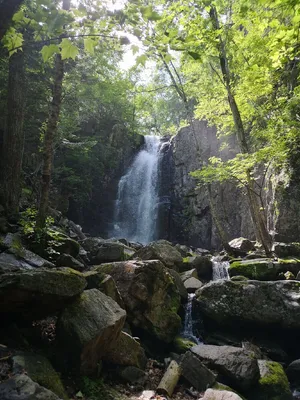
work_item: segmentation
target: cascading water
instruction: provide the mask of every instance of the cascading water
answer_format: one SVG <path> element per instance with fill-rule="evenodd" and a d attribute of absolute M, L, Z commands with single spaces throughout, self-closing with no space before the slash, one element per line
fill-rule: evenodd
<path fill-rule="evenodd" d="M 194 335 L 193 330 L 193 326 L 192 309 L 192 305 L 193 299 L 195 296 L 195 294 L 188 294 L 188 301 L 185 307 L 185 314 L 184 325 L 182 333 L 182 337 L 183 337 L 197 344 L 199 344 L 202 342 Z"/>
<path fill-rule="evenodd" d="M 228 261 L 220 261 L 220 258 L 216 256 L 212 258 L 212 262 L 213 274 L 212 279 L 213 281 L 218 280 L 228 280 L 229 278 L 228 270 L 229 266 L 230 265 Z"/>
<path fill-rule="evenodd" d="M 156 239 L 156 226 L 157 214 L 158 192 L 158 166 L 160 142 L 158 137 L 154 136 L 145 136 L 145 146 L 137 155 L 128 171 L 119 181 L 117 199 L 115 206 L 113 236 L 126 238 L 128 240 L 146 244 Z"/>

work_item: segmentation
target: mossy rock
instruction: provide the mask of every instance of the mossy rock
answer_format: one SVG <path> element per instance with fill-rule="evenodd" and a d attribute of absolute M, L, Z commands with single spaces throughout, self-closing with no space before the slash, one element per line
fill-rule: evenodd
<path fill-rule="evenodd" d="M 196 344 L 193 342 L 187 339 L 180 336 L 178 336 L 174 338 L 173 344 L 177 353 L 182 354 L 189 350 L 190 348 L 195 346 Z"/>
<path fill-rule="evenodd" d="M 216 382 L 212 387 L 212 389 L 216 390 L 225 391 L 233 392 L 234 393 L 241 397 L 244 400 L 246 400 L 242 395 L 230 387 L 219 382 Z"/>
<path fill-rule="evenodd" d="M 236 261 L 231 264 L 228 270 L 230 277 L 239 276 L 243 276 L 250 279 L 267 281 L 276 279 L 279 271 L 279 265 L 273 263 L 271 259 L 256 259 L 254 260 L 248 260 Z"/>
<path fill-rule="evenodd" d="M 35 382 L 44 387 L 50 390 L 57 395 L 60 399 L 69 400 L 59 374 L 55 371 L 49 360 L 42 356 L 36 354 L 30 353 L 19 353 L 13 357 L 13 367 L 14 373 L 23 373 L 24 370 L 28 376 Z"/>
<path fill-rule="evenodd" d="M 123 400 L 127 399 L 127 396 L 125 397 L 115 389 L 104 383 L 103 379 L 92 379 L 88 377 L 83 377 L 81 381 L 81 392 L 87 399 L 92 400 Z"/>
<path fill-rule="evenodd" d="M 241 275 L 237 275 L 235 276 L 234 276 L 230 279 L 233 281 L 246 281 L 250 279 L 246 277 Z"/>

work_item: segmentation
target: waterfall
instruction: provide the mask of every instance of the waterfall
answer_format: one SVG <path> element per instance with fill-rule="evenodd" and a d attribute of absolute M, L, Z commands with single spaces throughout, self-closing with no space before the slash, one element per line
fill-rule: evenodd
<path fill-rule="evenodd" d="M 230 265 L 228 261 L 220 261 L 219 256 L 218 258 L 217 256 L 212 258 L 213 277 L 212 278 L 213 281 L 218 280 L 228 280 L 229 278 L 228 270 L 229 266 Z"/>
<path fill-rule="evenodd" d="M 119 181 L 117 198 L 115 206 L 114 219 L 113 236 L 145 244 L 156 239 L 156 226 L 157 214 L 158 192 L 158 166 L 160 142 L 158 137 L 154 136 L 145 136 L 145 145 L 142 150 L 138 153 L 127 173 Z"/>
<path fill-rule="evenodd" d="M 182 337 L 183 337 L 197 344 L 200 344 L 201 342 L 193 333 L 193 326 L 192 309 L 192 305 L 193 299 L 195 296 L 194 292 L 193 294 L 188 294 L 188 301 L 185 307 L 185 314 L 184 325 L 182 333 Z"/>

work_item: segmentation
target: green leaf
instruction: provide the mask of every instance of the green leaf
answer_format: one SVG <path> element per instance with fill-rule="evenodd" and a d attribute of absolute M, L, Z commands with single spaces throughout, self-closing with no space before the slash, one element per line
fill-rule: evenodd
<path fill-rule="evenodd" d="M 79 52 L 78 48 L 68 39 L 67 38 L 63 38 L 61 44 L 60 44 L 62 60 L 69 59 L 67 58 L 71 58 L 74 60 Z"/>
<path fill-rule="evenodd" d="M 50 45 L 46 46 L 48 45 L 43 46 L 42 50 L 41 51 L 42 57 L 44 62 L 47 62 L 54 54 L 59 53 L 59 48 L 57 45 L 53 44 Z"/>
<path fill-rule="evenodd" d="M 14 14 L 12 20 L 15 22 L 20 22 L 24 17 L 24 12 L 21 10 L 20 10 Z"/>
<path fill-rule="evenodd" d="M 160 19 L 161 19 L 161 17 L 157 12 L 153 10 L 152 6 L 148 6 L 144 7 L 141 7 L 141 11 L 143 18 L 152 21 L 156 21 Z"/>
<path fill-rule="evenodd" d="M 131 48 L 133 55 L 134 55 L 139 52 L 139 46 L 135 45 L 132 45 Z"/>
<path fill-rule="evenodd" d="M 136 60 L 136 65 L 142 64 L 144 67 L 147 60 L 147 55 L 143 54 L 143 55 L 137 57 Z"/>
<path fill-rule="evenodd" d="M 94 55 L 94 51 L 95 47 L 97 44 L 95 40 L 91 38 L 85 38 L 84 41 L 84 48 L 87 53 Z"/>

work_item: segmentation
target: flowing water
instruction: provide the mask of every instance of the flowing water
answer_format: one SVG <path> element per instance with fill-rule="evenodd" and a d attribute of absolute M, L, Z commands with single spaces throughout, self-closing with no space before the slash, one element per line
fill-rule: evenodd
<path fill-rule="evenodd" d="M 212 258 L 213 275 L 212 279 L 213 281 L 220 280 L 228 280 L 229 278 L 228 270 L 229 266 L 230 265 L 228 261 L 220 261 L 219 256 L 218 258 L 217 256 Z"/>
<path fill-rule="evenodd" d="M 156 239 L 156 229 L 158 194 L 158 166 L 160 142 L 158 137 L 154 136 L 145 136 L 145 144 L 143 148 L 137 155 L 126 174 L 119 180 L 117 199 L 115 206 L 113 236 L 144 244 Z"/>
<path fill-rule="evenodd" d="M 185 307 L 185 314 L 184 325 L 183 330 L 181 336 L 197 344 L 199 344 L 202 342 L 194 335 L 193 330 L 193 326 L 192 309 L 192 305 L 193 299 L 195 296 L 195 294 L 188 294 L 188 301 Z"/>

